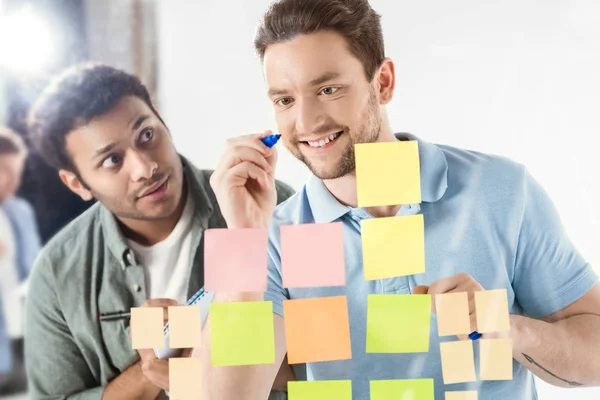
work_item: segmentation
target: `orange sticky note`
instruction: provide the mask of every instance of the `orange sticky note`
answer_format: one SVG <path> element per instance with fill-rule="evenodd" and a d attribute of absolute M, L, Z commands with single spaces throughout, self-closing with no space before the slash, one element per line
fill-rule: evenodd
<path fill-rule="evenodd" d="M 375 280 L 421 273 L 425 273 L 425 251 L 424 220 L 422 214 L 409 216 L 377 218 L 361 220 L 361 236 L 363 252 L 364 275 L 366 280 Z"/>
<path fill-rule="evenodd" d="M 266 290 L 267 283 L 267 259 L 268 229 L 207 229 L 204 234 L 205 286 L 206 291 L 250 291 L 260 292 Z"/>
<path fill-rule="evenodd" d="M 169 358 L 169 397 L 174 400 L 200 400 L 201 396 L 201 358 Z"/>
<path fill-rule="evenodd" d="M 480 380 L 513 380 L 513 374 L 512 339 L 481 339 L 478 341 L 480 346 Z"/>
<path fill-rule="evenodd" d="M 445 392 L 445 400 L 478 400 L 478 392 L 476 391 L 449 391 Z"/>
<path fill-rule="evenodd" d="M 473 345 L 471 340 L 444 342 L 440 343 L 440 351 L 444 384 L 449 384 L 471 382 L 476 380 L 474 360 L 474 354 Z"/>
<path fill-rule="evenodd" d="M 288 360 L 289 364 L 351 359 L 351 346 L 347 300 L 346 296 L 327 297 L 287 300 L 283 302 L 286 337 L 288 352 Z"/>
<path fill-rule="evenodd" d="M 437 318 L 439 336 L 444 336 L 470 334 L 471 332 L 469 312 L 469 306 L 468 295 L 465 291 L 458 293 L 453 293 L 439 294 L 435 295 L 435 303 Z"/>
<path fill-rule="evenodd" d="M 132 349 L 139 349 L 160 348 L 164 346 L 163 327 L 163 308 L 159 307 L 135 307 L 131 309 L 130 327 L 132 344 Z"/>
<path fill-rule="evenodd" d="M 284 288 L 339 286 L 344 286 L 346 282 L 345 275 L 345 265 L 343 235 L 343 226 L 341 222 L 317 224 L 286 225 L 280 227 L 281 239 L 282 282 Z"/>
<path fill-rule="evenodd" d="M 507 293 L 506 289 L 499 289 L 497 290 L 488 290 L 475 292 L 475 305 L 477 321 L 477 332 L 482 333 L 500 332 L 510 330 L 509 314 L 508 307 Z"/>
<path fill-rule="evenodd" d="M 170 348 L 193 348 L 201 346 L 202 326 L 200 306 L 177 306 L 168 308 L 169 324 L 169 332 Z"/>
<path fill-rule="evenodd" d="M 355 149 L 358 207 L 369 207 L 421 203 L 420 163 L 417 141 L 398 141 L 385 143 L 364 143 L 355 145 Z"/>

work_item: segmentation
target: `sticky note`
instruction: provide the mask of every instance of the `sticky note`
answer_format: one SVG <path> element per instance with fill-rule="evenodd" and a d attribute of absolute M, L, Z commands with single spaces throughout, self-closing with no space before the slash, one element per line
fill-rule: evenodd
<path fill-rule="evenodd" d="M 512 339 L 503 338 L 505 339 L 482 339 L 478 340 L 480 347 L 480 380 L 513 380 L 513 374 Z"/>
<path fill-rule="evenodd" d="M 288 400 L 352 400 L 352 384 L 350 380 L 330 380 L 328 381 L 292 381 L 288 382 Z"/>
<path fill-rule="evenodd" d="M 210 308 L 210 326 L 212 361 L 213 366 L 226 366 L 260 364 L 269 364 L 275 362 L 275 352 L 274 329 L 272 302 L 263 302 L 211 303 Z"/>
<path fill-rule="evenodd" d="M 431 295 L 377 294 L 368 294 L 367 314 L 366 353 L 402 353 L 429 352 L 431 309 Z"/>
<path fill-rule="evenodd" d="M 497 290 L 488 290 L 475 292 L 475 305 L 477 321 L 477 331 L 481 333 L 501 332 L 510 330 L 509 314 L 508 307 L 507 293 L 506 289 L 499 289 Z"/>
<path fill-rule="evenodd" d="M 170 348 L 191 348 L 200 347 L 202 335 L 202 324 L 200 306 L 177 306 L 168 308 L 169 324 L 169 332 Z"/>
<path fill-rule="evenodd" d="M 131 309 L 130 327 L 132 344 L 132 349 L 141 349 L 158 348 L 163 347 L 164 343 L 163 334 L 163 307 L 135 307 Z"/>
<path fill-rule="evenodd" d="M 205 287 L 206 291 L 249 291 L 261 292 L 266 290 L 267 282 L 267 261 L 268 229 L 206 229 L 204 236 Z"/>
<path fill-rule="evenodd" d="M 199 400 L 201 397 L 201 358 L 169 358 L 169 397 L 174 400 Z"/>
<path fill-rule="evenodd" d="M 444 342 L 440 343 L 440 351 L 442 367 L 442 372 L 444 384 L 449 384 L 471 382 L 476 381 L 473 344 L 471 340 L 467 340 Z"/>
<path fill-rule="evenodd" d="M 434 400 L 434 384 L 433 379 L 409 379 L 405 380 L 375 380 L 370 382 L 370 400 L 402 400 L 406 399 L 415 400 Z"/>
<path fill-rule="evenodd" d="M 346 296 L 327 297 L 287 300 L 283 302 L 286 339 L 289 364 L 352 359 L 348 309 Z"/>
<path fill-rule="evenodd" d="M 439 294 L 435 295 L 435 304 L 438 326 L 438 336 L 462 335 L 471 333 L 470 319 L 469 314 L 469 305 L 468 294 L 465 292 L 453 293 Z"/>
<path fill-rule="evenodd" d="M 357 178 L 357 197 L 359 207 L 369 207 L 421 203 L 420 163 L 417 141 L 399 141 L 387 143 L 364 143 L 355 145 L 356 174 Z"/>
<path fill-rule="evenodd" d="M 345 275 L 345 265 L 343 235 L 343 226 L 341 222 L 317 224 L 285 225 L 280 227 L 281 239 L 282 282 L 284 288 L 339 286 L 344 286 L 346 282 Z"/>
<path fill-rule="evenodd" d="M 424 223 L 423 214 L 418 215 L 367 219 L 361 221 L 361 231 L 363 255 L 364 273 L 365 280 L 373 280 L 424 273 L 425 268 Z"/>
<path fill-rule="evenodd" d="M 449 391 L 445 392 L 445 400 L 478 400 L 478 392 L 476 391 Z"/>

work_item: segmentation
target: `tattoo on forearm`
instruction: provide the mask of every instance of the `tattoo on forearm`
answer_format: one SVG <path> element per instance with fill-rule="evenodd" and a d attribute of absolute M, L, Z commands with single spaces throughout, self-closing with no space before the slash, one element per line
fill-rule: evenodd
<path fill-rule="evenodd" d="M 569 381 L 565 379 L 559 377 L 542 366 L 538 363 L 532 358 L 526 354 L 522 353 L 523 356 L 531 363 L 548 374 L 559 380 L 564 382 L 571 386 L 577 387 L 582 386 L 583 386 L 583 384 L 573 381 Z"/>

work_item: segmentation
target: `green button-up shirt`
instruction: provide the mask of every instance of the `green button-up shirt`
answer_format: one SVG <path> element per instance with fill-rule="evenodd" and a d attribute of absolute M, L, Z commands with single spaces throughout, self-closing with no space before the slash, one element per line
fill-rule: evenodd
<path fill-rule="evenodd" d="M 112 213 L 98 202 L 61 231 L 44 247 L 37 260 L 30 278 L 27 306 L 25 350 L 27 370 L 29 378 L 29 395 L 31 399 L 101 399 L 105 385 L 140 359 L 138 353 L 132 349 L 128 320 L 99 323 L 99 314 L 140 306 L 148 299 L 144 267 L 138 263 L 133 252 L 127 245 Z M 182 157 L 189 193 L 194 197 L 196 208 L 193 219 L 188 298 L 204 285 L 203 232 L 209 228 L 222 228 L 226 225 L 208 181 L 212 171 L 198 170 Z M 289 197 L 295 192 L 287 185 L 277 181 L 278 204 Z M 274 392 L 271 398 L 287 398 Z"/>

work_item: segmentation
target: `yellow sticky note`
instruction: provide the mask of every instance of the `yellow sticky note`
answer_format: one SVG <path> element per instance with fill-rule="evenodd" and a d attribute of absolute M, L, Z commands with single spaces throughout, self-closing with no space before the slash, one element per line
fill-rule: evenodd
<path fill-rule="evenodd" d="M 159 307 L 136 307 L 131 309 L 130 327 L 132 344 L 132 349 L 139 349 L 160 348 L 164 346 L 163 329 L 163 308 Z"/>
<path fill-rule="evenodd" d="M 439 336 L 444 336 L 470 334 L 471 332 L 469 313 L 469 305 L 468 294 L 465 292 L 453 293 L 439 294 L 435 295 L 435 304 L 438 326 L 438 330 Z"/>
<path fill-rule="evenodd" d="M 169 358 L 169 397 L 174 400 L 200 400 L 201 396 L 201 358 Z"/>
<path fill-rule="evenodd" d="M 424 224 L 423 214 L 418 215 L 367 219 L 361 221 L 361 231 L 365 280 L 373 280 L 424 273 L 425 269 Z"/>
<path fill-rule="evenodd" d="M 440 343 L 440 350 L 442 367 L 442 371 L 444 384 L 449 384 L 471 382 L 476 380 L 474 360 L 474 354 L 473 345 L 471 340 L 444 342 Z"/>
<path fill-rule="evenodd" d="M 478 392 L 476 391 L 447 391 L 449 392 L 445 392 L 445 400 L 478 400 Z"/>
<path fill-rule="evenodd" d="M 292 381 L 288 382 L 288 400 L 329 400 L 333 399 L 338 400 L 352 400 L 352 384 L 350 380 L 331 380 L 327 381 Z"/>
<path fill-rule="evenodd" d="M 497 290 L 488 290 L 475 292 L 475 305 L 477 321 L 477 331 L 481 333 L 501 332 L 510 330 L 507 293 L 506 289 L 499 289 Z"/>
<path fill-rule="evenodd" d="M 270 364 L 275 362 L 275 349 L 273 311 L 272 302 L 263 302 L 211 303 L 210 308 L 210 327 L 212 362 L 213 366 L 226 366 L 260 364 Z"/>
<path fill-rule="evenodd" d="M 169 324 L 169 330 L 170 348 L 191 348 L 200 347 L 201 344 L 202 330 L 201 311 L 199 306 L 177 306 L 168 308 Z"/>
<path fill-rule="evenodd" d="M 370 382 L 370 400 L 402 400 L 406 399 L 415 400 L 434 400 L 434 384 L 433 379 L 409 379 L 405 380 L 375 380 Z"/>
<path fill-rule="evenodd" d="M 478 341 L 480 346 L 480 380 L 513 380 L 513 374 L 512 339 L 481 339 Z"/>
<path fill-rule="evenodd" d="M 421 203 L 420 165 L 417 141 L 398 141 L 386 143 L 364 143 L 355 145 L 355 153 L 357 184 L 358 207 L 369 207 Z"/>
<path fill-rule="evenodd" d="M 431 309 L 431 295 L 377 294 L 368 294 L 367 314 L 366 353 L 406 353 L 429 352 Z"/>

